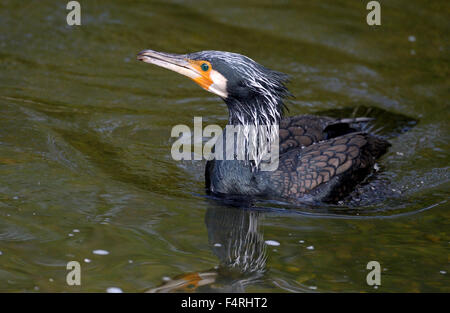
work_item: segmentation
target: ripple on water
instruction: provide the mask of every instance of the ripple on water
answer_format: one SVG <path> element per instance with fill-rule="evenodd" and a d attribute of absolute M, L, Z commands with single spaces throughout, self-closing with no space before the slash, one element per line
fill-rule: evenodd
<path fill-rule="evenodd" d="M 14 227 L 8 226 L 5 227 L 7 228 L 2 229 L 2 232 L 0 232 L 0 241 L 27 241 L 35 239 L 36 237 L 23 228 L 17 225 L 14 225 Z"/>

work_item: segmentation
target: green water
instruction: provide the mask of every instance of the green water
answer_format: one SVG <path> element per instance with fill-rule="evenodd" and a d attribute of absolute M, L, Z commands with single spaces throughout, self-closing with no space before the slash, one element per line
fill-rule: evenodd
<path fill-rule="evenodd" d="M 191 273 L 210 273 L 215 281 L 201 287 L 187 286 L 187 290 L 202 291 L 295 292 L 330 291 L 353 292 L 450 292 L 449 184 L 450 180 L 449 155 L 449 18 L 449 1 L 381 1 L 382 26 L 371 27 L 366 24 L 366 1 L 218 1 L 177 1 L 161 2 L 139 1 L 82 1 L 82 26 L 69 27 L 66 23 L 66 1 L 1 1 L 0 6 L 0 291 L 105 291 L 110 287 L 119 287 L 125 292 L 142 292 L 164 285 L 169 278 L 177 279 Z M 227 109 L 220 99 L 204 91 L 191 81 L 172 72 L 136 61 L 135 54 L 144 49 L 181 53 L 203 50 L 224 50 L 242 53 L 267 66 L 291 75 L 290 91 L 297 97 L 288 103 L 292 115 L 364 105 L 406 115 L 420 121 L 411 130 L 391 140 L 392 147 L 379 163 L 386 187 L 400 195 L 360 209 L 370 213 L 361 215 L 317 214 L 302 210 L 254 211 L 222 206 L 204 196 L 204 161 L 180 162 L 172 160 L 170 131 L 177 123 L 192 126 L 194 116 L 202 116 L 204 124 L 226 125 Z M 246 264 L 261 269 L 259 274 L 238 274 L 227 261 L 227 246 L 251 252 Z M 373 259 L 381 264 L 381 285 L 376 289 L 366 284 L 366 264 Z M 81 286 L 67 286 L 66 281 L 66 263 L 73 260 L 81 263 Z M 94 250 L 107 250 L 107 255 L 94 254 Z M 263 244 L 269 240 L 276 242 L 278 246 Z"/>

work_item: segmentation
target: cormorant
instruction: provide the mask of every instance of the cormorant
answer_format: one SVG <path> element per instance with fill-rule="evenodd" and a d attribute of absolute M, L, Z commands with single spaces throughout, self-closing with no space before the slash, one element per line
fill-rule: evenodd
<path fill-rule="evenodd" d="M 228 125 L 246 127 L 250 126 L 279 125 L 279 131 L 275 134 L 268 132 L 267 136 L 256 141 L 256 145 L 270 146 L 274 141 L 279 141 L 279 153 L 278 166 L 272 170 L 261 171 L 262 153 L 251 159 L 247 151 L 245 159 L 234 158 L 209 160 L 206 166 L 205 177 L 207 192 L 217 195 L 252 197 L 253 196 L 275 199 L 288 199 L 296 201 L 317 201 L 335 203 L 343 199 L 372 172 L 376 159 L 385 153 L 390 144 L 386 140 L 363 131 L 359 124 L 371 120 L 365 117 L 340 119 L 323 116 L 306 115 L 283 118 L 285 106 L 283 99 L 290 95 L 286 86 L 288 75 L 267 68 L 241 54 L 218 51 L 204 51 L 187 54 L 175 54 L 144 50 L 137 55 L 138 60 L 157 65 L 189 77 L 204 89 L 217 95 L 225 101 L 229 112 Z"/>

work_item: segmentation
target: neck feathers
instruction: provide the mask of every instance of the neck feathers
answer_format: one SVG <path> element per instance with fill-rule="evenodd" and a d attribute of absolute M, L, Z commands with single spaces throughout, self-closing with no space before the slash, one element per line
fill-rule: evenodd
<path fill-rule="evenodd" d="M 230 92 L 230 96 L 225 101 L 229 110 L 229 124 L 234 125 L 271 125 L 278 124 L 283 116 L 285 108 L 283 99 L 291 95 L 285 85 L 289 77 L 285 74 L 265 69 L 264 73 L 259 71 L 258 75 L 247 77 L 236 90 L 235 92 Z"/>
<path fill-rule="evenodd" d="M 244 138 L 243 143 L 245 147 L 251 146 L 255 148 L 245 150 L 245 160 L 251 167 L 252 171 L 260 170 L 260 163 L 267 159 L 267 156 L 273 152 L 274 146 L 279 140 L 279 134 L 278 130 L 279 124 L 283 116 L 285 107 L 283 99 L 290 94 L 285 85 L 288 76 L 277 72 L 272 72 L 271 80 L 256 81 L 252 81 L 246 86 L 245 92 L 241 92 L 239 96 L 229 97 L 226 101 L 229 111 L 229 124 L 235 126 L 242 126 L 241 129 Z M 275 148 L 278 149 L 278 144 Z"/>

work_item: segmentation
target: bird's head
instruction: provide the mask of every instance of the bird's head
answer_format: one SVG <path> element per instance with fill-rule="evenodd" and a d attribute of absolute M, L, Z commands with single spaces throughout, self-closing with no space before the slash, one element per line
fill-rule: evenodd
<path fill-rule="evenodd" d="M 175 54 L 159 52 L 151 50 L 144 50 L 138 54 L 137 58 L 142 61 L 166 68 L 188 77 L 206 90 L 220 96 L 226 103 L 229 109 L 231 124 L 278 124 L 284 110 L 283 98 L 289 94 L 285 84 L 288 79 L 288 75 L 268 69 L 247 57 L 236 53 L 217 51 L 204 51 L 187 54 Z"/>

